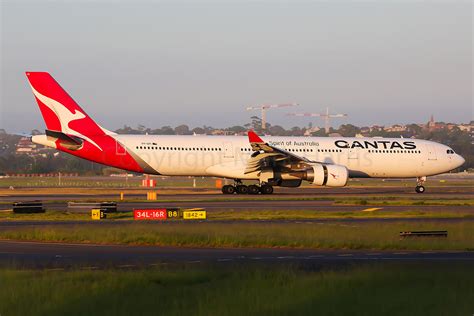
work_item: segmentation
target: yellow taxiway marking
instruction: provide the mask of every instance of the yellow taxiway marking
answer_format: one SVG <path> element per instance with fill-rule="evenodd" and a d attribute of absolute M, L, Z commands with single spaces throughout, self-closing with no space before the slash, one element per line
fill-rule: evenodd
<path fill-rule="evenodd" d="M 383 209 L 381 208 L 368 208 L 361 211 L 366 212 L 371 212 Z"/>

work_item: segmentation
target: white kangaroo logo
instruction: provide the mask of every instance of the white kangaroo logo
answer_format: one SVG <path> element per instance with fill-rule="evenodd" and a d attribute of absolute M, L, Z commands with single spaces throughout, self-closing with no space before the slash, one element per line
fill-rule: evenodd
<path fill-rule="evenodd" d="M 45 105 L 55 113 L 59 120 L 61 124 L 61 132 L 82 138 L 86 140 L 96 147 L 100 150 L 103 151 L 101 147 L 88 137 L 71 128 L 69 125 L 70 122 L 81 119 L 85 118 L 87 116 L 85 114 L 75 109 L 73 113 L 62 104 L 55 100 L 43 95 L 34 89 L 34 88 L 30 83 L 30 85 L 35 96 Z"/>

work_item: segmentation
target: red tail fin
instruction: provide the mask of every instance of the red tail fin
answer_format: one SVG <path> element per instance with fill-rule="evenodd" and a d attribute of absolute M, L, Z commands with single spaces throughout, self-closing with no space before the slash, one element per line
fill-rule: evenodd
<path fill-rule="evenodd" d="M 26 72 L 26 74 L 47 127 L 48 130 L 58 131 L 83 138 L 100 149 L 99 145 L 91 139 L 97 136 L 101 136 L 106 134 L 102 128 L 93 121 L 54 79 L 49 73 L 43 72 Z"/>
<path fill-rule="evenodd" d="M 47 127 L 46 136 L 54 141 L 55 147 L 60 150 L 82 158 L 123 169 L 139 172 L 157 173 L 153 169 L 138 156 L 134 158 L 124 145 L 114 138 L 113 133 L 102 128 L 91 119 L 85 112 L 61 87 L 52 77 L 49 73 L 43 72 L 26 72 L 26 74 Z"/>

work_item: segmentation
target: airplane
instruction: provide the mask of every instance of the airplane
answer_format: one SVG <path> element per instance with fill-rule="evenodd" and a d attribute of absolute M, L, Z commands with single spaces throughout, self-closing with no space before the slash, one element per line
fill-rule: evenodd
<path fill-rule="evenodd" d="M 273 194 L 273 186 L 299 187 L 303 180 L 317 186 L 344 187 L 350 178 L 416 178 L 416 193 L 424 193 L 426 177 L 448 172 L 461 166 L 466 161 L 448 146 L 427 140 L 396 138 L 297 137 L 261 136 L 250 130 L 247 136 L 165 135 L 123 135 L 112 132 L 98 125 L 67 93 L 48 72 L 25 72 L 46 125 L 45 135 L 32 135 L 32 142 L 56 149 L 81 158 L 128 171 L 153 175 L 218 177 L 235 180 L 233 185 L 224 185 L 221 190 L 225 194 Z M 256 184 L 244 185 L 242 180 L 255 180 Z"/>

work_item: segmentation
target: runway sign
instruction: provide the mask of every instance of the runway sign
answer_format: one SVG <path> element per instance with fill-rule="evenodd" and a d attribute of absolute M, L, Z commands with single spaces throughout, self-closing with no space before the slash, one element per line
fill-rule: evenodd
<path fill-rule="evenodd" d="M 137 220 L 166 220 L 167 218 L 167 213 L 166 209 L 162 208 L 163 209 L 140 209 L 134 210 L 134 219 Z"/>
<path fill-rule="evenodd" d="M 183 219 L 206 219 L 206 212 L 204 209 L 200 208 L 195 208 L 197 209 L 188 209 L 183 211 Z"/>
<path fill-rule="evenodd" d="M 166 209 L 167 213 L 167 218 L 170 219 L 175 219 L 182 218 L 183 216 L 181 210 L 178 208 L 168 208 Z"/>
<path fill-rule="evenodd" d="M 99 220 L 104 219 L 106 218 L 106 214 L 103 210 L 99 209 L 92 209 L 91 212 L 91 218 L 94 220 Z"/>

